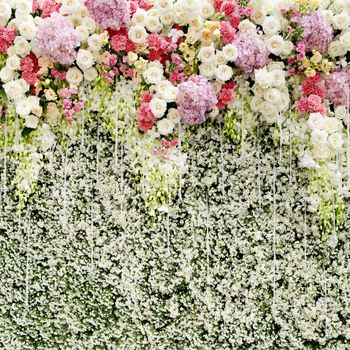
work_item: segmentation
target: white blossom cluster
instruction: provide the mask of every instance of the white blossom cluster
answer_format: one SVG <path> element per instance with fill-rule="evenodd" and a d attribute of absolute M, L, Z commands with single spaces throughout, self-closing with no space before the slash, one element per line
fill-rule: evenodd
<path fill-rule="evenodd" d="M 263 142 L 264 150 L 247 137 L 241 152 L 220 137 L 221 126 L 215 123 L 198 128 L 188 139 L 188 172 L 183 176 L 179 196 L 166 209 L 151 217 L 146 208 L 127 153 L 119 152 L 118 167 L 114 167 L 114 140 L 95 124 L 85 130 L 86 142 L 82 145 L 79 139 L 64 148 L 58 144 L 44 157 L 45 166 L 39 176 L 36 193 L 22 212 L 17 213 L 12 186 L 1 199 L 0 240 L 0 348 L 8 350 L 173 349 L 218 349 L 311 349 L 344 350 L 349 347 L 349 241 L 347 237 L 349 225 L 340 228 L 328 243 L 322 240 L 316 217 L 305 210 L 305 199 L 308 194 L 306 174 L 297 169 L 296 160 L 284 154 L 282 159 Z M 8 179 L 14 176 L 15 166 L 8 163 Z M 348 218 L 350 209 L 347 204 L 345 211 Z"/>

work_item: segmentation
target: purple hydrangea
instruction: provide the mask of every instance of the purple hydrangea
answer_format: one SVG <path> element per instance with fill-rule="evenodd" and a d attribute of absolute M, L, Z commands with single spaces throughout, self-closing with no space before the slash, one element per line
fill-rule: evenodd
<path fill-rule="evenodd" d="M 238 32 L 235 42 L 238 52 L 238 56 L 235 62 L 236 66 L 240 68 L 246 73 L 252 73 L 255 69 L 259 69 L 264 67 L 268 62 L 269 52 L 265 43 L 258 35 L 254 29 L 245 32 L 241 31 Z"/>
<path fill-rule="evenodd" d="M 81 44 L 78 36 L 74 29 L 74 28 L 70 21 L 59 13 L 55 12 L 49 17 L 43 20 L 39 27 L 35 40 L 37 46 L 41 53 L 53 61 L 65 65 L 71 65 L 74 61 L 77 55 L 76 48 Z"/>
<path fill-rule="evenodd" d="M 310 14 L 303 16 L 300 20 L 300 25 L 303 30 L 303 42 L 305 45 L 307 51 L 316 50 L 324 54 L 328 49 L 329 45 L 333 39 L 333 29 L 331 25 L 327 21 L 325 17 L 320 11 L 315 11 Z"/>
<path fill-rule="evenodd" d="M 88 0 L 86 3 L 88 9 L 91 17 L 99 24 L 105 29 L 109 28 L 115 30 L 117 30 L 128 27 L 130 20 L 130 6 L 128 0 Z"/>
<path fill-rule="evenodd" d="M 204 122 L 207 117 L 207 113 L 214 108 L 217 103 L 217 98 L 214 90 L 211 84 L 202 76 L 195 75 L 190 77 L 188 81 L 180 84 L 179 88 L 178 103 L 178 109 L 180 113 L 182 118 L 187 124 L 191 125 L 200 124 Z"/>
<path fill-rule="evenodd" d="M 332 104 L 333 102 L 335 106 L 346 106 L 350 109 L 350 75 L 348 71 L 344 70 L 340 70 L 332 73 L 330 75 L 325 81 L 327 92 L 326 96 Z"/>

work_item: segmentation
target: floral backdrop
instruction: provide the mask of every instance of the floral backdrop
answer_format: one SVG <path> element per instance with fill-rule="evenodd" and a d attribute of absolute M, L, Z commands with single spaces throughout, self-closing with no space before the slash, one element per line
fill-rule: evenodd
<path fill-rule="evenodd" d="M 348 304 L 345 276 L 349 276 L 346 264 L 350 165 L 350 3 L 346 0 L 86 0 L 0 0 L 0 113 L 1 201 L 4 271 L 2 315 L 5 348 L 87 348 L 170 348 L 178 344 L 183 348 L 278 348 L 337 347 L 347 343 L 349 334 L 345 332 Z M 56 297 L 50 314 L 45 302 Z M 11 274 L 24 268 L 24 279 Z M 117 327 L 119 334 L 110 335 Z"/>

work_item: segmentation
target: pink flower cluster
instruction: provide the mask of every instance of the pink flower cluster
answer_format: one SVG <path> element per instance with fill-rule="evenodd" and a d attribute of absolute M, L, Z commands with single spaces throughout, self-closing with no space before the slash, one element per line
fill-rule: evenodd
<path fill-rule="evenodd" d="M 31 52 L 30 54 L 22 58 L 20 62 L 20 67 L 22 71 L 22 77 L 29 85 L 33 85 L 38 81 L 38 77 L 37 73 L 39 70 L 38 60 L 34 53 Z"/>
<path fill-rule="evenodd" d="M 144 92 L 141 97 L 141 106 L 138 110 L 137 112 L 138 116 L 138 126 L 141 131 L 145 132 L 151 129 L 155 120 L 156 119 L 149 106 L 150 101 L 152 100 L 153 96 L 150 92 Z"/>
<path fill-rule="evenodd" d="M 41 11 L 41 17 L 44 18 L 49 17 L 52 13 L 57 12 L 58 12 L 62 4 L 55 1 L 57 0 L 33 0 L 32 4 L 32 8 L 33 12 L 40 11 Z"/>
<path fill-rule="evenodd" d="M 220 25 L 220 34 L 225 44 L 229 44 L 233 42 L 235 38 L 236 31 L 232 25 L 230 23 L 223 21 Z"/>
<path fill-rule="evenodd" d="M 252 73 L 256 69 L 262 68 L 268 63 L 269 57 L 269 52 L 264 41 L 258 35 L 255 30 L 248 30 L 247 32 L 239 31 L 237 36 L 235 42 L 238 52 L 238 56 L 235 62 L 236 65 L 240 68 L 246 73 Z"/>
<path fill-rule="evenodd" d="M 207 113 L 214 108 L 218 101 L 212 85 L 202 76 L 195 75 L 190 77 L 188 81 L 181 84 L 179 86 L 178 105 L 178 109 L 184 122 L 190 125 L 200 124 L 206 121 Z"/>
<path fill-rule="evenodd" d="M 225 109 L 227 105 L 228 105 L 233 101 L 234 95 L 234 90 L 235 84 L 234 82 L 231 82 L 223 84 L 217 98 L 218 98 L 218 101 L 217 106 L 219 110 L 221 110 Z"/>
<path fill-rule="evenodd" d="M 160 156 L 162 159 L 167 160 L 169 159 L 169 155 L 171 152 L 171 148 L 174 148 L 178 146 L 179 144 L 179 140 L 177 139 L 171 140 L 173 141 L 168 141 L 167 139 L 163 138 L 161 139 L 161 143 L 162 147 L 160 149 L 154 148 L 152 152 L 153 155 L 156 156 Z"/>
<path fill-rule="evenodd" d="M 330 75 L 326 80 L 327 97 L 332 104 L 333 102 L 335 106 L 347 106 L 350 110 L 350 73 L 346 70 L 339 70 L 341 71 L 336 71 L 330 74 Z"/>
<path fill-rule="evenodd" d="M 69 20 L 60 14 L 55 12 L 49 17 L 43 20 L 39 27 L 35 41 L 38 48 L 42 53 L 42 54 L 47 56 L 54 61 L 63 65 L 71 65 L 74 61 L 77 54 L 75 49 L 80 45 L 79 37 L 75 31 L 73 26 Z"/>
<path fill-rule="evenodd" d="M 128 0 L 87 0 L 86 5 L 92 18 L 105 29 L 110 28 L 116 30 L 127 28 L 130 21 L 131 14 L 130 11 L 130 4 Z M 138 6 L 138 4 L 134 4 L 134 6 Z"/>
<path fill-rule="evenodd" d="M 108 29 L 108 32 L 111 39 L 111 45 L 112 49 L 116 52 L 126 51 L 127 52 L 134 52 L 136 49 L 136 45 L 129 39 L 128 35 L 128 31 L 127 29 L 123 29 L 117 30 Z"/>
<path fill-rule="evenodd" d="M 73 95 L 75 95 L 78 93 L 78 89 L 76 86 L 72 86 L 69 88 L 65 88 L 61 89 L 58 91 L 58 95 L 62 98 L 63 98 L 63 103 L 62 105 L 63 109 L 63 113 L 66 117 L 66 121 L 70 124 L 73 120 L 73 116 L 84 108 L 84 102 L 76 100 Z"/>
<path fill-rule="evenodd" d="M 325 83 L 322 77 L 321 73 L 317 72 L 317 73 L 314 77 L 310 77 L 304 80 L 302 84 L 302 90 L 304 94 L 308 96 L 311 95 L 316 95 L 323 99 L 326 97 L 326 92 Z"/>
<path fill-rule="evenodd" d="M 300 100 L 296 101 L 296 107 L 299 113 L 303 115 L 306 115 L 310 113 L 320 113 L 323 115 L 327 114 L 326 113 L 326 108 L 323 104 L 322 106 L 322 98 L 316 95 L 311 95 L 307 97 L 302 97 Z"/>
<path fill-rule="evenodd" d="M 307 51 L 316 50 L 322 53 L 326 52 L 330 43 L 332 42 L 333 38 L 333 29 L 331 24 L 326 21 L 324 14 L 319 11 L 315 11 L 310 14 L 304 16 L 300 18 L 300 26 L 303 31 L 303 42 L 305 45 Z"/>
<path fill-rule="evenodd" d="M 16 31 L 14 28 L 0 27 L 0 52 L 5 54 L 8 49 L 13 43 L 16 36 Z"/>

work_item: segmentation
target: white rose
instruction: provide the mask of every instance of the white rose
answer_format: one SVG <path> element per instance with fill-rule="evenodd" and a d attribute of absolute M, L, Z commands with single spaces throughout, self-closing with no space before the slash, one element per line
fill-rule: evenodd
<path fill-rule="evenodd" d="M 281 30 L 281 26 L 280 22 L 276 17 L 272 16 L 267 16 L 269 17 L 266 17 L 262 24 L 263 28 L 265 34 L 270 35 L 276 34 L 277 33 Z"/>
<path fill-rule="evenodd" d="M 28 116 L 25 119 L 25 123 L 26 127 L 33 129 L 36 129 L 38 125 L 39 119 L 39 118 L 32 114 Z"/>
<path fill-rule="evenodd" d="M 265 120 L 268 124 L 271 124 L 277 122 L 278 120 L 279 115 L 275 105 L 271 103 L 264 101 L 260 108 L 260 112 L 261 112 Z"/>
<path fill-rule="evenodd" d="M 215 68 L 214 64 L 210 63 L 204 63 L 199 66 L 200 74 L 200 75 L 205 77 L 209 79 L 213 78 L 215 74 Z"/>
<path fill-rule="evenodd" d="M 322 10 L 321 12 L 323 15 L 325 19 L 328 24 L 332 24 L 333 20 L 333 18 L 334 14 L 332 10 Z"/>
<path fill-rule="evenodd" d="M 334 28 L 338 30 L 343 30 L 350 26 L 350 18 L 349 14 L 344 11 L 344 12 L 334 16 L 332 22 Z"/>
<path fill-rule="evenodd" d="M 20 86 L 22 90 L 22 94 L 24 94 L 28 92 L 30 87 L 30 85 L 22 78 L 20 79 L 18 79 L 19 86 Z"/>
<path fill-rule="evenodd" d="M 336 118 L 328 117 L 324 117 L 324 130 L 329 134 L 331 134 L 338 131 L 341 127 L 342 124 L 340 120 Z"/>
<path fill-rule="evenodd" d="M 159 12 L 160 13 L 165 13 L 170 12 L 173 6 L 173 1 L 171 0 L 155 0 L 154 5 Z"/>
<path fill-rule="evenodd" d="M 23 90 L 21 85 L 19 81 L 17 80 L 15 80 L 5 83 L 3 86 L 5 92 L 8 98 L 9 98 L 16 101 L 23 97 Z"/>
<path fill-rule="evenodd" d="M 245 32 L 253 29 L 254 31 L 256 27 L 250 20 L 246 19 L 242 21 L 241 21 L 238 28 L 240 29 L 238 30 Z"/>
<path fill-rule="evenodd" d="M 129 30 L 128 37 L 129 35 L 130 40 L 137 44 L 143 44 L 146 42 L 148 35 L 144 27 L 142 26 L 136 25 L 138 26 L 131 26 Z"/>
<path fill-rule="evenodd" d="M 146 27 L 148 31 L 152 33 L 156 33 L 161 31 L 163 26 L 159 19 L 155 17 L 152 17 L 148 16 L 146 22 Z"/>
<path fill-rule="evenodd" d="M 181 116 L 180 112 L 176 109 L 174 108 L 170 108 L 167 115 L 167 119 L 171 121 L 175 124 L 178 124 L 181 120 Z"/>
<path fill-rule="evenodd" d="M 0 79 L 3 81 L 1 82 L 7 83 L 13 80 L 14 78 L 14 71 L 8 67 L 6 65 L 5 67 L 1 69 L 0 74 Z"/>
<path fill-rule="evenodd" d="M 163 78 L 163 69 L 155 66 L 154 67 L 150 67 L 145 71 L 143 75 L 146 81 L 150 84 L 158 84 Z"/>
<path fill-rule="evenodd" d="M 29 104 L 31 109 L 32 109 L 39 106 L 40 104 L 40 99 L 36 96 L 30 95 L 32 96 L 30 96 L 26 98 L 26 102 Z"/>
<path fill-rule="evenodd" d="M 81 71 L 78 68 L 74 67 L 70 67 L 67 72 L 66 77 L 67 82 L 71 85 L 77 86 L 81 83 L 83 79 L 83 75 Z"/>
<path fill-rule="evenodd" d="M 31 106 L 26 99 L 22 99 L 16 102 L 16 113 L 21 116 L 23 117 L 28 116 L 31 112 Z"/>
<path fill-rule="evenodd" d="M 24 0 L 17 0 L 16 7 L 16 15 L 19 14 L 30 14 L 32 9 L 32 5 L 30 1 Z"/>
<path fill-rule="evenodd" d="M 345 31 L 347 32 L 343 32 L 340 38 L 339 37 L 340 43 L 341 41 L 349 52 L 350 49 L 350 31 Z"/>
<path fill-rule="evenodd" d="M 339 13 L 347 9 L 348 5 L 348 1 L 346 0 L 335 0 L 333 4 L 333 8 L 335 12 Z"/>
<path fill-rule="evenodd" d="M 340 150 L 342 147 L 344 143 L 344 141 L 342 135 L 339 133 L 333 133 L 333 134 L 329 136 L 328 141 L 331 147 L 336 150 Z"/>
<path fill-rule="evenodd" d="M 94 52 L 98 51 L 102 48 L 103 42 L 102 36 L 98 34 L 92 34 L 88 39 L 87 41 L 89 46 L 89 50 L 93 51 Z"/>
<path fill-rule="evenodd" d="M 6 61 L 6 67 L 7 67 L 12 70 L 19 70 L 20 68 L 20 58 L 17 56 L 16 55 L 9 57 Z"/>
<path fill-rule="evenodd" d="M 344 106 L 339 106 L 335 108 L 335 115 L 338 119 L 342 120 L 346 120 L 347 119 L 348 111 L 347 113 L 347 108 Z"/>
<path fill-rule="evenodd" d="M 6 26 L 7 23 L 11 16 L 11 7 L 5 2 L 0 2 L 0 26 Z"/>
<path fill-rule="evenodd" d="M 273 80 L 272 74 L 264 67 L 264 68 L 259 69 L 255 70 L 255 80 L 257 84 L 264 88 L 268 88 L 272 86 Z"/>
<path fill-rule="evenodd" d="M 21 36 L 17 36 L 14 41 L 14 45 L 16 52 L 16 54 L 22 57 L 23 57 L 29 54 L 31 50 L 31 46 L 27 40 L 23 37 Z"/>
<path fill-rule="evenodd" d="M 79 0 L 62 0 L 62 5 L 60 9 L 60 13 L 65 14 L 72 14 L 78 10 L 80 6 L 80 4 Z"/>
<path fill-rule="evenodd" d="M 34 39 L 37 30 L 35 25 L 33 21 L 21 21 L 18 26 L 18 28 L 20 35 L 22 35 L 25 39 L 30 40 Z"/>
<path fill-rule="evenodd" d="M 272 70 L 270 74 L 271 74 L 272 82 L 273 85 L 277 87 L 281 87 L 285 85 L 285 80 L 286 72 L 282 70 Z"/>
<path fill-rule="evenodd" d="M 312 151 L 315 157 L 321 160 L 326 160 L 330 155 L 330 150 L 328 146 L 326 145 L 317 145 Z"/>
<path fill-rule="evenodd" d="M 257 96 L 254 96 L 251 101 L 250 104 L 251 109 L 255 112 L 259 112 L 262 105 L 263 105 L 264 101 L 261 97 Z"/>
<path fill-rule="evenodd" d="M 93 67 L 89 68 L 84 71 L 84 79 L 89 82 L 95 81 L 98 75 L 98 74 L 97 70 Z"/>
<path fill-rule="evenodd" d="M 325 120 L 321 113 L 311 113 L 308 120 L 308 126 L 313 130 L 317 129 L 318 130 L 322 130 L 324 127 L 324 122 Z"/>
<path fill-rule="evenodd" d="M 173 121 L 170 120 L 166 118 L 160 119 L 157 123 L 158 132 L 162 135 L 167 135 L 172 133 L 175 125 L 174 125 Z"/>
<path fill-rule="evenodd" d="M 165 90 L 164 94 L 164 98 L 168 103 L 175 102 L 177 100 L 178 94 L 178 88 L 174 86 L 170 86 Z"/>
<path fill-rule="evenodd" d="M 263 9 L 259 7 L 255 8 L 253 6 L 253 13 L 251 17 L 252 20 L 257 24 L 262 25 L 263 22 L 266 17 L 266 11 Z"/>
<path fill-rule="evenodd" d="M 273 54 L 277 56 L 281 55 L 285 47 L 285 43 L 283 37 L 279 35 L 274 35 L 266 41 L 266 44 L 269 51 Z"/>
<path fill-rule="evenodd" d="M 90 17 L 87 17 L 82 20 L 81 24 L 88 28 L 89 32 L 90 33 L 91 33 L 95 32 L 96 28 L 96 24 L 94 20 Z"/>
<path fill-rule="evenodd" d="M 294 48 L 294 46 L 293 42 L 289 41 L 284 41 L 282 51 L 281 50 L 281 55 L 285 56 L 289 56 Z"/>
<path fill-rule="evenodd" d="M 168 87 L 172 86 L 171 82 L 167 80 L 163 80 L 157 84 L 155 88 L 155 91 L 160 95 L 163 97 L 164 97 L 165 92 Z"/>
<path fill-rule="evenodd" d="M 267 90 L 264 95 L 264 99 L 268 102 L 272 103 L 278 107 L 280 105 L 281 101 L 281 94 L 279 90 L 275 88 L 271 88 Z"/>
<path fill-rule="evenodd" d="M 231 62 L 236 60 L 238 56 L 238 51 L 236 45 L 232 44 L 229 44 L 223 47 L 223 53 L 226 59 L 227 60 Z"/>
<path fill-rule="evenodd" d="M 75 31 L 77 34 L 81 43 L 85 43 L 88 40 L 89 36 L 89 31 L 87 27 L 83 25 L 82 25 L 75 27 Z"/>
<path fill-rule="evenodd" d="M 225 82 L 231 79 L 233 75 L 233 71 L 231 67 L 227 65 L 219 65 L 215 70 L 215 74 L 217 79 L 221 81 Z"/>
<path fill-rule="evenodd" d="M 281 96 L 281 102 L 279 110 L 281 111 L 285 111 L 289 110 L 290 106 L 290 97 L 289 93 L 282 93 Z"/>
<path fill-rule="evenodd" d="M 145 26 L 146 24 L 147 17 L 147 13 L 144 9 L 138 8 L 132 18 L 132 24 L 136 26 Z"/>
<path fill-rule="evenodd" d="M 328 50 L 329 55 L 334 58 L 337 57 L 346 55 L 347 49 L 343 42 L 341 41 L 334 41 L 330 43 Z"/>
<path fill-rule="evenodd" d="M 215 55 L 215 51 L 214 47 L 210 46 L 206 47 L 202 47 L 199 52 L 198 57 L 201 62 L 206 63 L 212 63 L 214 62 L 216 57 Z"/>
<path fill-rule="evenodd" d="M 149 106 L 152 112 L 156 118 L 160 118 L 164 116 L 165 113 L 167 108 L 167 104 L 165 100 L 155 97 L 153 97 L 149 104 Z"/>
<path fill-rule="evenodd" d="M 160 19 L 163 25 L 165 26 L 169 26 L 171 25 L 173 21 L 173 17 L 171 13 L 160 14 Z"/>
<path fill-rule="evenodd" d="M 94 62 L 93 56 L 92 55 L 90 51 L 82 49 L 81 48 L 78 52 L 76 60 L 78 67 L 82 69 L 81 70 L 85 71 L 86 69 L 91 68 Z"/>
<path fill-rule="evenodd" d="M 320 130 L 313 130 L 311 136 L 311 143 L 315 146 L 324 145 L 328 144 L 327 143 L 328 134 L 324 131 Z"/>
<path fill-rule="evenodd" d="M 212 17 L 214 15 L 215 11 L 214 7 L 210 3 L 206 1 L 202 1 L 200 5 L 200 14 L 204 19 L 208 19 Z"/>
<path fill-rule="evenodd" d="M 216 59 L 215 61 L 216 65 L 220 65 L 227 64 L 227 60 L 223 52 L 221 51 L 217 51 L 216 54 Z"/>
<path fill-rule="evenodd" d="M 301 157 L 300 161 L 300 165 L 305 168 L 314 168 L 316 165 L 316 163 L 311 155 L 312 154 L 306 153 Z"/>

